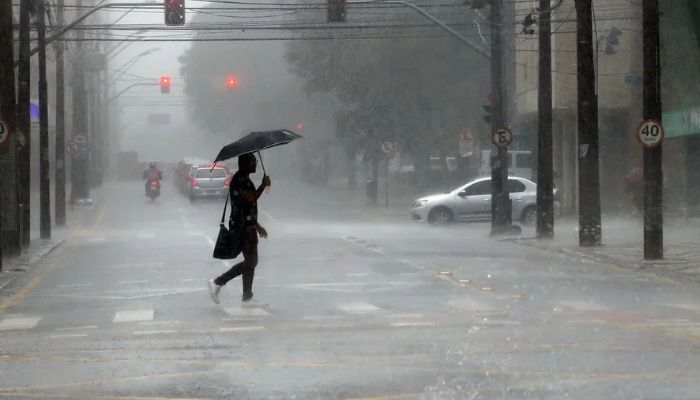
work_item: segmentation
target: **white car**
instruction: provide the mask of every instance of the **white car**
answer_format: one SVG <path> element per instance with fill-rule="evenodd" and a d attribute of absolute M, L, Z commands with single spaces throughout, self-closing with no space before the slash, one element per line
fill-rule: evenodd
<path fill-rule="evenodd" d="M 413 219 L 419 221 L 426 221 L 432 224 L 437 223 L 449 223 L 455 221 L 491 221 L 491 177 L 474 180 L 447 193 L 432 195 L 420 198 L 413 203 L 411 213 Z M 537 187 L 535 183 L 527 179 L 518 177 L 509 177 L 507 182 L 510 199 L 512 200 L 512 221 L 518 220 L 526 224 L 532 224 L 536 221 L 537 215 L 536 209 Z M 558 192 L 555 188 L 554 194 L 555 200 L 555 216 L 558 212 L 559 207 L 558 200 Z"/>

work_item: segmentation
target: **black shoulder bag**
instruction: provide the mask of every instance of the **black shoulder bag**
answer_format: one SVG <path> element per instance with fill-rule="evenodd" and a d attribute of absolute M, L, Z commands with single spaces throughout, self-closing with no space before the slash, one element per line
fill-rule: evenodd
<path fill-rule="evenodd" d="M 212 256 L 217 259 L 235 259 L 241 252 L 241 243 L 240 232 L 233 229 L 229 230 L 224 224 L 227 207 L 230 195 L 227 195 L 227 197 L 223 213 L 221 219 L 219 232 Z"/>

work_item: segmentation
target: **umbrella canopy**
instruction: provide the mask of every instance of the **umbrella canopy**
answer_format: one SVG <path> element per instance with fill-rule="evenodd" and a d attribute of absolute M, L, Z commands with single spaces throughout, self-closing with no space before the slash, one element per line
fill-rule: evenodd
<path fill-rule="evenodd" d="M 262 150 L 277 146 L 286 144 L 304 137 L 289 130 L 282 129 L 273 131 L 253 132 L 234 142 L 223 147 L 217 156 L 214 162 L 222 161 L 245 154 L 258 152 Z"/>

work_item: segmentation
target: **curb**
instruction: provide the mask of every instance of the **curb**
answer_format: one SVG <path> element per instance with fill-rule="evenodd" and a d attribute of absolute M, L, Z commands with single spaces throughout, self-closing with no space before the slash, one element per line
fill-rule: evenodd
<path fill-rule="evenodd" d="M 66 242 L 62 238 L 61 240 L 49 241 L 42 243 L 31 255 L 24 254 L 4 261 L 4 270 L 0 274 L 0 293 L 20 276 L 29 270 L 33 266 L 37 264 Z"/>
<path fill-rule="evenodd" d="M 601 264 L 605 264 L 629 271 L 638 272 L 664 279 L 670 280 L 678 284 L 689 285 L 696 285 L 700 284 L 700 277 L 694 277 L 667 269 L 663 270 L 655 269 L 655 264 L 663 264 L 663 260 L 660 262 L 650 262 L 642 260 L 635 262 L 620 260 L 610 256 L 589 254 L 584 252 L 572 250 L 567 248 L 547 246 L 538 244 L 533 238 L 511 239 L 511 241 L 522 245 L 541 250 L 555 251 L 563 255 L 584 259 Z"/>

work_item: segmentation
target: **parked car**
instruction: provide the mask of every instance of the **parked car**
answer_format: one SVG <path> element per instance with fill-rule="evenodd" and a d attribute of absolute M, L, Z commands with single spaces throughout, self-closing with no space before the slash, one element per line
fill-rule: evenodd
<path fill-rule="evenodd" d="M 198 198 L 207 197 L 226 197 L 232 176 L 226 166 L 213 165 L 209 163 L 202 165 L 196 165 L 191 168 L 189 175 L 189 187 L 188 194 L 191 202 L 195 202 Z"/>
<path fill-rule="evenodd" d="M 491 221 L 491 178 L 487 177 L 474 180 L 447 193 L 428 196 L 420 198 L 413 203 L 411 213 L 413 219 L 419 221 L 426 221 L 432 224 L 441 223 L 449 223 L 455 221 Z M 533 224 L 536 220 L 536 211 L 537 187 L 535 183 L 527 179 L 518 177 L 509 177 L 507 183 L 512 203 L 512 215 L 513 221 L 520 221 L 526 224 Z M 558 196 L 558 190 L 554 190 L 555 202 L 555 216 L 559 211 Z"/>

